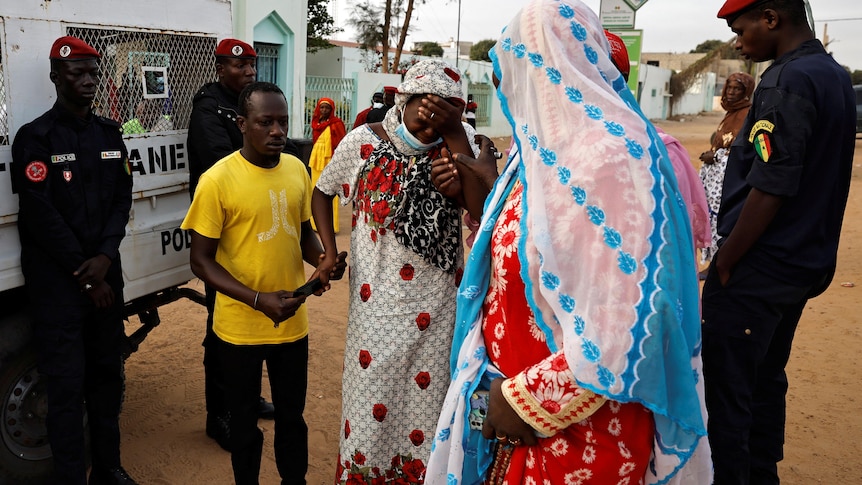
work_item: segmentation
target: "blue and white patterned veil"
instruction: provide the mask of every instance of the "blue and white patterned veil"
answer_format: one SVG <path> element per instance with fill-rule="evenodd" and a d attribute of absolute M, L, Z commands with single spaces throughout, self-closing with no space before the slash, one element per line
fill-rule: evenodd
<path fill-rule="evenodd" d="M 457 326 L 452 357 L 453 380 L 439 422 L 426 479 L 429 484 L 479 483 L 488 464 L 488 443 L 475 437 L 465 418 L 469 410 L 468 398 L 490 371 L 481 333 L 482 303 L 488 287 L 491 231 L 515 179 L 524 186 L 521 246 L 518 251 L 530 306 L 552 352 L 562 350 L 579 385 L 615 401 L 640 403 L 653 412 L 656 425 L 654 452 L 645 481 L 664 484 L 688 461 L 706 431 L 696 384 L 701 377 L 691 364 L 700 352 L 699 288 L 697 284 L 691 228 L 666 149 L 652 125 L 645 118 L 609 56 L 610 49 L 595 12 L 578 0 L 532 0 L 514 17 L 491 52 L 496 75 L 501 81 L 498 95 L 512 128 L 517 149 L 488 199 L 480 231 L 470 257 L 459 292 Z"/>

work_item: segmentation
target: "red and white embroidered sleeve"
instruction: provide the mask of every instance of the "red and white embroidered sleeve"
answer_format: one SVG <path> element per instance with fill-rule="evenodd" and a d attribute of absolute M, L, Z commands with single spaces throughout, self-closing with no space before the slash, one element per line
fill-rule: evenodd
<path fill-rule="evenodd" d="M 502 386 L 502 392 L 507 401 L 523 420 L 544 436 L 552 436 L 570 425 L 586 419 L 598 410 L 605 403 L 606 398 L 578 386 L 561 350 L 513 377 L 505 380 Z"/>

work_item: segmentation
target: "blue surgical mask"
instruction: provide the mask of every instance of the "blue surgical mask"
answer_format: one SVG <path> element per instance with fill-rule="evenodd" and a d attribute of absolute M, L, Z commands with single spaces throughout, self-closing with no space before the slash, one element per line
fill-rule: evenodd
<path fill-rule="evenodd" d="M 427 144 L 423 143 L 410 132 L 402 120 L 402 121 L 395 131 L 396 134 L 406 143 L 412 148 L 416 150 L 425 151 L 439 144 L 444 140 L 441 136 L 433 142 Z"/>

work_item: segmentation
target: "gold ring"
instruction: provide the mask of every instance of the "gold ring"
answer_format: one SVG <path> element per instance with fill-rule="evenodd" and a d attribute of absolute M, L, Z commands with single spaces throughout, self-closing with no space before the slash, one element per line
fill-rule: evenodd
<path fill-rule="evenodd" d="M 434 119 L 432 118 L 436 115 L 434 114 L 436 113 L 432 112 L 429 119 Z"/>
<path fill-rule="evenodd" d="M 508 442 L 508 436 L 504 435 L 500 436 L 501 435 L 496 435 L 496 439 L 501 442 L 505 443 Z"/>

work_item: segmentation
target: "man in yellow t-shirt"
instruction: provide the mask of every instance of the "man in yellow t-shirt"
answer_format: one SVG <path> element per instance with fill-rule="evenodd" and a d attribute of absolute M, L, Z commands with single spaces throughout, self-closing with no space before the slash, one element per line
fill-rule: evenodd
<path fill-rule="evenodd" d="M 269 83 L 252 83 L 240 93 L 237 123 L 243 135 L 243 147 L 219 161 L 202 175 L 182 228 L 190 230 L 192 239 L 190 263 L 194 273 L 217 291 L 213 329 L 217 337 L 216 356 L 223 364 L 230 422 L 230 444 L 236 484 L 258 483 L 263 436 L 257 425 L 262 363 L 267 362 L 276 421 L 275 458 L 283 483 L 303 483 L 308 463 L 307 428 L 303 418 L 307 379 L 308 341 L 308 319 L 304 303 L 306 296 L 293 291 L 305 283 L 303 260 L 316 266 L 324 252 L 310 224 L 311 183 L 303 163 L 295 157 L 281 153 L 287 139 L 288 113 L 285 97 L 278 87 Z M 338 280 L 343 275 L 345 252 L 330 277 Z M 327 285 L 315 291 L 318 295 L 328 289 Z M 319 279 L 317 270 L 309 281 Z"/>

